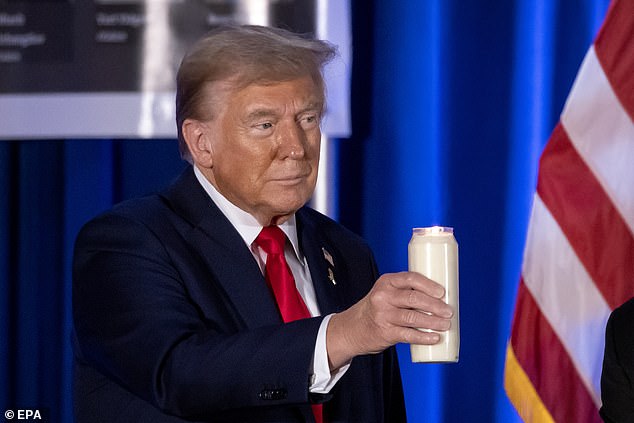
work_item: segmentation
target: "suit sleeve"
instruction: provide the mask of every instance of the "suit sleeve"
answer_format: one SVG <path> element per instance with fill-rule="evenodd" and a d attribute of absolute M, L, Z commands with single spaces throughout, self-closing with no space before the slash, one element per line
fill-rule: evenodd
<path fill-rule="evenodd" d="M 90 223 L 83 228 L 76 242 L 73 272 L 73 317 L 81 359 L 125 388 L 168 413 L 183 416 L 210 416 L 221 412 L 252 407 L 308 403 L 308 371 L 321 318 L 306 319 L 285 325 L 273 325 L 250 330 L 228 328 L 227 322 L 203 317 L 160 239 L 144 224 L 125 217 L 110 214 Z"/>
<path fill-rule="evenodd" d="M 384 376 L 383 386 L 384 404 L 384 422 L 403 423 L 407 422 L 403 388 L 396 346 L 392 346 L 383 353 L 383 358 L 384 368 L 383 372 Z M 372 256 L 371 260 L 373 265 L 374 281 L 378 278 L 379 273 L 377 267 L 374 257 Z"/>
<path fill-rule="evenodd" d="M 406 422 L 405 403 L 400 371 L 397 358 L 397 352 L 395 347 L 392 347 L 384 353 L 384 358 L 385 368 L 384 373 L 385 377 L 384 386 L 384 402 L 385 406 L 384 413 L 384 422 Z"/>
<path fill-rule="evenodd" d="M 403 423 L 407 422 L 405 403 L 397 351 L 396 346 L 392 346 L 383 352 L 383 402 L 384 422 Z M 375 258 L 371 251 L 369 253 L 372 271 L 372 280 L 375 281 L 379 278 L 379 273 Z"/>

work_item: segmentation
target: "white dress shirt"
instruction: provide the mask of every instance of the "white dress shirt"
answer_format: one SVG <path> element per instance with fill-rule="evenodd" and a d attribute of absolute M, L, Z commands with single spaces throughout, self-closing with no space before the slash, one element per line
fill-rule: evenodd
<path fill-rule="evenodd" d="M 205 177 L 195 165 L 194 171 L 198 181 L 217 206 L 235 228 L 243 239 L 264 274 L 266 259 L 266 253 L 254 242 L 263 227 L 253 216 L 238 207 L 225 198 Z M 295 216 L 294 215 L 279 226 L 290 242 L 285 245 L 285 257 L 294 277 L 297 288 L 305 303 L 312 317 L 320 315 L 314 287 L 306 259 L 299 247 Z M 311 371 L 311 382 L 309 386 L 309 392 L 323 394 L 328 393 L 349 367 L 349 363 L 331 373 L 328 363 L 326 343 L 326 331 L 328 323 L 332 315 L 328 315 L 323 320 L 320 326 L 316 342 Z"/>

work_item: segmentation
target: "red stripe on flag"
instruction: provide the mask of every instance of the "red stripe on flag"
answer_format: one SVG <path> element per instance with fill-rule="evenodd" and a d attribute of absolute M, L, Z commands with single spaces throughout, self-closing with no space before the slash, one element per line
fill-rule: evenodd
<path fill-rule="evenodd" d="M 617 0 L 612 3 L 599 33 L 595 41 L 595 51 L 604 71 L 614 90 L 617 97 L 622 104 L 632 120 L 634 121 L 634 78 L 631 73 L 634 68 L 634 26 L 632 17 L 634 16 L 634 0 Z"/>
<path fill-rule="evenodd" d="M 579 259 L 612 309 L 623 303 L 634 295 L 634 238 L 622 217 L 572 144 L 562 125 L 558 124 L 542 154 L 538 178 L 537 191 L 566 236 Z"/>
<path fill-rule="evenodd" d="M 597 408 L 558 337 L 542 314 L 537 304 L 521 278 L 519 287 L 511 338 L 511 345 L 518 361 L 553 418 L 556 422 L 601 423 Z"/>

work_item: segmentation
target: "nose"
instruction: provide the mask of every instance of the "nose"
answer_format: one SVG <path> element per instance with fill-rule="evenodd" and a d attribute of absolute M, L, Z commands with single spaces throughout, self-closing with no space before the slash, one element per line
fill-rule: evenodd
<path fill-rule="evenodd" d="M 283 129 L 279 134 L 278 141 L 278 156 L 282 159 L 291 158 L 289 159 L 298 160 L 304 158 L 306 153 L 307 137 L 301 126 L 296 121 L 285 123 Z"/>

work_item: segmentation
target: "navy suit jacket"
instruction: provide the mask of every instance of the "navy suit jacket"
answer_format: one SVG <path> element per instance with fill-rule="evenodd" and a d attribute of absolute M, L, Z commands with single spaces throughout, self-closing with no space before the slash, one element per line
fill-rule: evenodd
<path fill-rule="evenodd" d="M 612 312 L 607 324 L 605 338 L 605 347 L 601 380 L 601 388 L 602 406 L 600 410 L 600 415 L 606 423 L 634 423 L 634 297 Z"/>
<path fill-rule="evenodd" d="M 327 396 L 309 393 L 309 372 L 321 316 L 283 324 L 272 295 L 244 240 L 210 199 L 189 167 L 172 186 L 160 194 L 123 203 L 85 225 L 76 241 L 73 269 L 73 314 L 75 333 L 75 414 L 78 422 L 296 422 L 313 421 L 309 404 L 322 401 L 327 422 L 405 422 L 403 395 L 395 348 L 391 348 L 381 354 L 356 357 L 348 371 Z M 303 208 L 296 213 L 300 246 L 307 259 L 322 316 L 343 310 L 364 297 L 378 276 L 373 256 L 365 242 L 330 219 L 308 208 Z M 327 277 L 332 271 L 336 284 Z"/>

